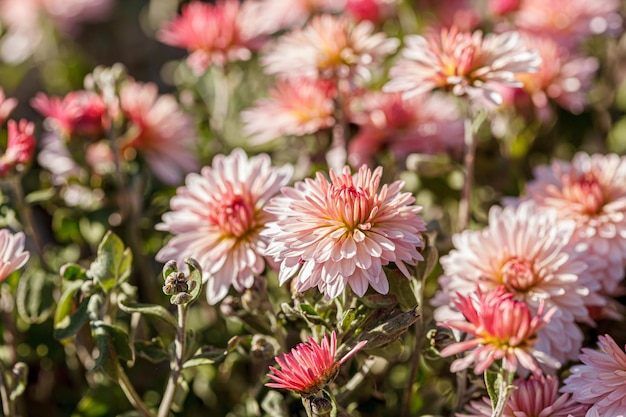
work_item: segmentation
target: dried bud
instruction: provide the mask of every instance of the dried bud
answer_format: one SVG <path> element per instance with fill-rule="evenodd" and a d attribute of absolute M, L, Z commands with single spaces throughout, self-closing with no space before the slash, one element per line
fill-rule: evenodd
<path fill-rule="evenodd" d="M 266 336 L 262 335 L 254 335 L 252 339 L 250 353 L 256 358 L 262 360 L 268 360 L 274 357 L 276 353 L 276 349 L 274 345 Z"/>
<path fill-rule="evenodd" d="M 327 398 L 321 397 L 317 397 L 312 399 L 310 405 L 311 403 L 311 409 L 315 415 L 324 415 L 329 414 L 332 410 L 333 406 L 331 402 Z"/>
<path fill-rule="evenodd" d="M 173 304 L 186 304 L 196 299 L 199 295 L 201 283 L 201 271 L 196 261 L 188 257 L 185 261 L 189 268 L 189 274 L 179 271 L 176 261 L 172 260 L 168 261 L 164 266 L 163 270 L 164 284 L 162 288 L 163 294 L 171 296 L 170 302 Z"/>
<path fill-rule="evenodd" d="M 225 297 L 222 301 L 220 305 L 220 310 L 222 314 L 226 317 L 234 317 L 238 316 L 238 312 L 241 308 L 241 304 L 238 298 L 229 295 Z"/>
<path fill-rule="evenodd" d="M 186 304 L 190 302 L 194 298 L 190 294 L 183 292 L 177 294 L 172 296 L 170 300 L 171 303 L 177 305 Z"/>

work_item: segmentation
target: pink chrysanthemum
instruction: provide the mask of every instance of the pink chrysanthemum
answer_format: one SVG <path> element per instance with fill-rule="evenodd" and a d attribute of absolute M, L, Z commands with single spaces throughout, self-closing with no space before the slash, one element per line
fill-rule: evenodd
<path fill-rule="evenodd" d="M 159 32 L 158 39 L 166 44 L 187 49 L 191 54 L 186 61 L 197 74 L 202 74 L 210 65 L 224 66 L 227 62 L 246 60 L 250 59 L 252 51 L 260 46 L 253 31 L 254 27 L 251 14 L 247 10 L 247 3 L 242 4 L 237 0 L 219 0 L 214 4 L 193 1 L 184 6 L 180 15 Z"/>
<path fill-rule="evenodd" d="M 187 256 L 196 259 L 202 268 L 207 288 L 207 299 L 212 305 L 223 299 L 231 285 L 240 292 L 253 285 L 255 274 L 260 274 L 266 265 L 263 256 L 267 240 L 258 233 L 275 217 L 263 210 L 264 205 L 291 179 L 292 169 L 289 165 L 279 168 L 272 167 L 269 156 L 264 154 L 249 158 L 238 148 L 228 156 L 219 155 L 214 158 L 212 166 L 203 168 L 200 174 L 192 173 L 187 176 L 185 186 L 179 187 L 170 204 L 172 211 L 163 215 L 163 222 L 157 225 L 157 229 L 167 231 L 175 235 L 156 255 L 156 259 L 163 262 L 174 259 L 181 263 Z"/>
<path fill-rule="evenodd" d="M 440 279 L 441 292 L 433 302 L 439 306 L 434 315 L 439 321 L 456 316 L 449 310 L 450 301 L 458 293 L 464 294 L 472 291 L 478 283 L 484 292 L 502 285 L 517 298 L 525 301 L 534 312 L 538 311 L 539 305 L 544 302 L 547 308 L 556 307 L 557 311 L 548 324 L 540 330 L 537 348 L 562 363 L 569 359 L 575 359 L 583 341 L 583 335 L 576 322 L 591 322 L 587 306 L 602 305 L 602 300 L 595 292 L 600 287 L 589 274 L 585 248 L 573 243 L 574 222 L 559 222 L 555 211 L 540 211 L 532 203 L 528 202 L 515 207 L 502 208 L 495 206 L 490 209 L 488 227 L 483 230 L 467 230 L 452 237 L 454 249 L 440 259 L 444 274 Z"/>
<path fill-rule="evenodd" d="M 518 10 L 520 6 L 521 0 L 489 0 L 488 8 L 491 13 L 497 16 L 504 16 L 514 12 Z"/>
<path fill-rule="evenodd" d="M 10 113 L 14 110 L 18 103 L 17 99 L 13 98 L 7 98 L 3 89 L 0 86 L 0 124 L 1 126 L 8 117 L 9 117 Z"/>
<path fill-rule="evenodd" d="M 20 171 L 24 165 L 30 164 L 34 153 L 35 145 L 34 131 L 35 129 L 34 123 L 21 119 L 19 123 L 13 120 L 9 121 L 7 126 L 8 130 L 7 148 L 4 154 L 0 158 L 0 177 L 3 177 L 14 171 Z"/>
<path fill-rule="evenodd" d="M 411 276 L 405 264 L 414 265 L 416 261 L 423 259 L 417 249 L 425 246 L 421 233 L 426 228 L 419 214 L 422 208 L 413 204 L 416 199 L 409 193 L 401 193 L 402 180 L 379 188 L 382 172 L 381 166 L 373 172 L 363 165 L 356 174 L 351 175 L 349 167 L 345 167 L 339 175 L 330 170 L 330 183 L 319 171 L 314 179 L 307 179 L 296 184 L 294 188 L 286 187 L 282 189 L 282 196 L 272 199 L 266 210 L 278 217 L 261 234 L 271 239 L 266 254 L 281 263 L 279 277 L 281 285 L 296 274 L 295 289 L 301 292 L 316 286 L 323 293 L 332 298 L 338 296 L 349 285 L 358 296 L 363 296 L 370 285 L 378 292 L 385 294 L 389 289 L 389 283 L 382 267 L 393 262 L 407 278 Z"/>
<path fill-rule="evenodd" d="M 543 374 L 537 361 L 553 367 L 555 362 L 535 348 L 539 329 L 549 322 L 555 310 L 551 309 L 544 315 L 544 305 L 541 301 L 534 318 L 526 302 L 515 300 L 504 286 L 500 286 L 483 295 L 478 286 L 476 301 L 470 296 L 465 297 L 460 294 L 454 304 L 467 321 L 451 320 L 437 323 L 441 326 L 459 330 L 470 335 L 471 339 L 451 344 L 441 351 L 441 356 L 446 357 L 470 350 L 466 356 L 453 361 L 450 368 L 451 372 L 457 372 L 467 368 L 474 364 L 474 372 L 482 375 L 496 360 L 502 360 L 502 366 L 510 372 L 516 372 L 520 366 L 539 376 Z"/>
<path fill-rule="evenodd" d="M 347 0 L 345 7 L 346 12 L 356 20 L 359 21 L 366 20 L 378 23 L 395 14 L 399 0 Z"/>
<path fill-rule="evenodd" d="M 191 118 L 182 111 L 175 98 L 171 95 L 158 95 L 158 87 L 152 83 L 145 84 L 133 81 L 129 81 L 122 86 L 120 93 L 120 106 L 125 116 L 130 122 L 129 130 L 123 140 L 121 148 L 124 158 L 129 159 L 133 157 L 134 151 L 140 152 L 153 172 L 162 181 L 169 184 L 178 184 L 182 179 L 183 175 L 198 168 L 197 154 L 194 149 L 197 140 Z"/>
<path fill-rule="evenodd" d="M 542 209 L 556 209 L 559 219 L 575 221 L 576 225 L 575 235 L 577 240 L 589 246 L 589 257 L 595 257 L 602 260 L 592 272 L 607 294 L 613 293 L 624 276 L 624 269 L 626 265 L 626 158 L 613 154 L 604 155 L 598 154 L 590 155 L 579 151 L 574 157 L 571 163 L 557 160 L 550 165 L 538 166 L 534 171 L 535 179 L 526 185 L 527 199 L 531 200 Z"/>
<path fill-rule="evenodd" d="M 390 71 L 390 80 L 382 89 L 388 92 L 403 92 L 405 98 L 427 92 L 436 88 L 451 90 L 456 95 L 467 95 L 477 98 L 486 98 L 490 102 L 499 104 L 502 100 L 499 94 L 493 90 L 494 85 L 522 86 L 520 82 L 515 78 L 516 74 L 536 71 L 540 63 L 540 58 L 536 52 L 525 48 L 518 32 L 509 32 L 501 34 L 487 34 L 484 38 L 481 30 L 473 33 L 459 31 L 456 27 L 442 29 L 439 35 L 432 35 L 425 37 L 418 35 L 405 36 L 405 47 L 402 52 L 402 58 Z"/>
<path fill-rule="evenodd" d="M 297 29 L 282 36 L 266 55 L 261 58 L 267 74 L 277 74 L 283 77 L 336 78 L 350 78 L 357 75 L 367 79 L 370 73 L 368 67 L 378 62 L 385 56 L 395 51 L 399 44 L 398 39 L 389 38 L 383 33 L 373 33 L 374 27 L 371 22 L 364 21 L 354 25 L 344 17 L 337 17 L 329 15 L 314 16 L 304 29 Z"/>
<path fill-rule="evenodd" d="M 482 17 L 476 9 L 475 1 L 471 0 L 448 0 L 444 1 L 434 0 L 421 0 L 415 3 L 417 9 L 421 16 L 425 16 L 428 30 L 440 30 L 444 28 L 455 26 L 462 31 L 471 31 L 475 29 L 480 25 Z"/>
<path fill-rule="evenodd" d="M 528 380 L 518 379 L 513 384 L 516 388 L 512 390 L 501 417 L 584 417 L 588 407 L 578 403 L 568 394 L 559 395 L 559 379 L 548 374 L 547 376 L 538 378 L 531 376 Z M 491 400 L 487 397 L 483 397 L 481 401 L 472 401 L 464 414 L 457 414 L 457 417 L 492 417 L 492 409 Z"/>
<path fill-rule="evenodd" d="M 589 1 L 585 0 L 521 0 L 518 11 L 514 15 L 514 25 L 520 30 L 543 36 L 549 37 L 555 40 L 561 45 L 571 49 L 592 35 L 620 32 L 622 25 L 622 19 L 619 14 L 620 0 Z"/>
<path fill-rule="evenodd" d="M 103 122 L 107 112 L 107 108 L 103 100 L 98 94 L 88 91 L 76 91 L 68 93 L 64 98 L 54 97 L 49 97 L 42 93 L 40 93 L 30 101 L 32 106 L 43 115 L 46 116 L 50 124 L 50 130 L 56 130 L 67 136 L 76 135 L 94 137 L 102 133 L 104 128 Z"/>
<path fill-rule="evenodd" d="M 300 343 L 289 353 L 284 353 L 282 359 L 278 356 L 274 359 L 281 368 L 280 370 L 272 366 L 268 375 L 274 382 L 270 382 L 265 385 L 271 388 L 287 389 L 295 392 L 302 396 L 310 396 L 316 394 L 335 378 L 340 366 L 344 363 L 365 345 L 368 341 L 361 341 L 339 360 L 335 359 L 337 344 L 335 331 L 333 331 L 329 340 L 326 334 L 319 345 L 312 337 L 308 337 L 308 343 Z"/>
<path fill-rule="evenodd" d="M 349 144 L 348 159 L 353 166 L 360 166 L 365 163 L 372 163 L 372 157 L 385 148 L 389 149 L 399 160 L 403 160 L 409 153 L 421 153 L 432 154 L 446 152 L 454 153 L 463 148 L 463 124 L 456 105 L 450 98 L 441 94 L 428 94 L 404 100 L 400 93 L 370 92 L 360 100 L 356 100 L 360 108 L 354 109 L 351 118 L 354 123 L 360 126 L 359 131 Z"/>
<path fill-rule="evenodd" d="M 530 96 L 534 105 L 539 109 L 546 108 L 549 100 L 553 100 L 564 108 L 574 113 L 579 113 L 583 111 L 586 103 L 586 95 L 590 88 L 593 75 L 599 66 L 596 59 L 592 57 L 579 57 L 573 56 L 565 49 L 549 38 L 532 36 L 524 36 L 525 45 L 530 49 L 537 50 L 542 60 L 539 70 L 534 73 L 517 74 L 517 79 L 523 83 L 523 88 Z"/>
<path fill-rule="evenodd" d="M 30 254 L 28 251 L 24 251 L 25 235 L 21 232 L 13 234 L 7 229 L 2 229 L 0 232 L 0 282 L 4 281 L 10 274 L 25 265 L 29 258 Z"/>
<path fill-rule="evenodd" d="M 583 348 L 580 358 L 584 365 L 578 365 L 571 368 L 572 374 L 564 381 L 565 385 L 560 391 L 571 393 L 573 398 L 580 403 L 593 405 L 587 415 L 588 417 L 611 416 L 622 417 L 626 415 L 626 354 L 609 335 L 599 336 L 598 344 L 601 350 Z"/>
<path fill-rule="evenodd" d="M 256 102 L 253 108 L 243 111 L 241 116 L 244 123 L 244 132 L 252 137 L 252 142 L 256 144 L 264 143 L 285 135 L 304 136 L 332 126 L 335 122 L 334 116 L 336 91 L 335 85 L 331 81 L 302 78 L 300 79 L 279 79 L 275 88 L 270 91 L 270 98 L 262 99 Z"/>

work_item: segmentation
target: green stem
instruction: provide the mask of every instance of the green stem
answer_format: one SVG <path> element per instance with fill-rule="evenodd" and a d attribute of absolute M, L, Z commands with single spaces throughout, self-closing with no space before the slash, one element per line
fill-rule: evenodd
<path fill-rule="evenodd" d="M 175 342 L 175 359 L 172 367 L 171 374 L 162 399 L 158 412 L 158 417 L 167 417 L 171 408 L 172 403 L 174 399 L 178 385 L 178 381 L 182 372 L 185 350 L 186 327 L 187 309 L 185 305 L 179 304 L 178 306 L 178 330 Z"/>
<path fill-rule="evenodd" d="M 465 118 L 464 125 L 464 141 L 465 145 L 464 160 L 464 180 L 461 197 L 459 204 L 458 225 L 459 232 L 465 230 L 469 224 L 471 208 L 471 194 L 473 183 L 475 157 L 477 145 L 473 133 L 472 118 L 470 114 Z"/>
<path fill-rule="evenodd" d="M 129 401 L 133 407 L 137 410 L 145 417 L 155 417 L 153 413 L 149 409 L 146 405 L 141 399 L 139 395 L 134 388 L 131 382 L 125 372 L 122 366 L 118 363 L 116 363 L 118 376 L 118 382 L 122 390 Z"/>
<path fill-rule="evenodd" d="M 0 361 L 0 398 L 2 402 L 2 408 L 4 417 L 13 417 L 15 414 L 14 404 L 12 400 L 11 402 L 10 395 L 8 389 L 8 384 L 6 378 L 6 374 L 4 366 Z"/>

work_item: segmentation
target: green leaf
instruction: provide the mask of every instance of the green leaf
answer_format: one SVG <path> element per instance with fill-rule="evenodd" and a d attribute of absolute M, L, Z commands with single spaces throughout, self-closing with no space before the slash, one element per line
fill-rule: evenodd
<path fill-rule="evenodd" d="M 125 249 L 122 240 L 109 230 L 105 235 L 98 248 L 96 257 L 86 274 L 95 281 L 106 291 L 110 290 L 121 283 L 127 280 L 131 273 L 132 255 L 129 248 Z"/>
<path fill-rule="evenodd" d="M 60 275 L 66 280 L 70 281 L 83 280 L 87 280 L 86 270 L 79 265 L 73 263 L 69 263 L 62 266 L 60 270 Z"/>
<path fill-rule="evenodd" d="M 502 382 L 502 378 L 501 374 L 493 371 L 486 370 L 484 374 L 485 384 L 490 400 L 491 398 L 492 408 L 495 410 L 497 406 L 500 386 Z"/>
<path fill-rule="evenodd" d="M 375 327 L 369 328 L 365 327 L 359 338 L 361 340 L 367 340 L 368 342 L 364 349 L 372 349 L 386 345 L 392 342 L 402 335 L 407 329 L 417 321 L 419 315 L 417 307 L 406 312 L 395 309 L 389 311 L 381 312 L 381 314 L 374 315 L 367 321 Z"/>
<path fill-rule="evenodd" d="M 88 314 L 87 310 L 88 304 L 87 300 L 84 300 L 77 309 L 76 304 L 75 296 L 82 286 L 83 281 L 73 281 L 69 287 L 65 291 L 62 295 L 58 303 L 54 318 L 54 327 L 53 334 L 54 338 L 61 341 L 69 338 L 76 334 L 84 325 L 88 319 Z"/>
<path fill-rule="evenodd" d="M 134 348 L 137 355 L 142 358 L 147 360 L 152 363 L 160 363 L 165 361 L 169 361 L 171 358 L 169 353 L 165 351 L 157 339 L 154 339 L 150 341 L 142 341 L 134 343 Z"/>
<path fill-rule="evenodd" d="M 25 274 L 21 277 L 17 287 L 16 304 L 18 313 L 23 320 L 29 323 L 42 323 L 48 319 L 52 314 L 54 310 L 53 293 L 56 288 L 53 280 L 42 271 L 40 270 Z"/>
<path fill-rule="evenodd" d="M 120 300 L 118 303 L 119 308 L 126 313 L 138 313 L 159 318 L 165 323 L 171 327 L 174 332 L 176 332 L 178 326 L 176 320 L 172 314 L 165 308 L 163 306 L 152 304 L 134 303 Z"/>
<path fill-rule="evenodd" d="M 39 203 L 43 202 L 47 202 L 58 195 L 58 191 L 54 188 L 50 187 L 50 188 L 39 190 L 32 192 L 25 196 L 25 202 L 30 205 Z"/>
<path fill-rule="evenodd" d="M 390 288 L 389 293 L 395 295 L 401 308 L 406 309 L 414 308 L 418 303 L 416 296 L 411 285 L 411 281 L 408 279 L 398 270 L 392 269 L 388 275 Z"/>
<path fill-rule="evenodd" d="M 368 294 L 360 298 L 360 300 L 366 307 L 373 308 L 386 308 L 395 307 L 398 303 L 397 297 L 392 294 Z"/>
<path fill-rule="evenodd" d="M 425 277 L 429 275 L 434 269 L 437 265 L 437 262 L 439 258 L 439 254 L 437 249 L 434 245 L 430 243 L 430 240 L 426 234 L 425 237 L 425 247 L 421 253 L 424 259 L 424 260 L 418 263 L 418 278 Z"/>
<path fill-rule="evenodd" d="M 342 318 L 341 319 L 339 327 L 340 328 L 342 333 L 344 333 L 349 329 L 351 325 L 354 321 L 356 317 L 356 313 L 354 308 L 349 308 L 351 309 L 346 310 Z"/>
<path fill-rule="evenodd" d="M 100 369 L 103 373 L 114 381 L 119 380 L 119 367 L 118 358 L 128 360 L 132 360 L 132 351 L 129 345 L 128 336 L 123 330 L 118 327 L 107 324 L 100 320 L 91 322 L 92 334 L 93 339 L 98 351 L 98 356 L 95 360 L 94 370 Z"/>
<path fill-rule="evenodd" d="M 199 353 L 195 354 L 193 357 L 186 361 L 183 365 L 183 369 L 186 369 L 203 365 L 213 364 L 222 360 L 226 357 L 227 351 L 216 347 L 207 346 L 201 349 Z"/>

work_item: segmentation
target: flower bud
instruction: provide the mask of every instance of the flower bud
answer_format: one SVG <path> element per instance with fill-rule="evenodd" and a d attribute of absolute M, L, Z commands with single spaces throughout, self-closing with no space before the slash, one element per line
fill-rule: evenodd
<path fill-rule="evenodd" d="M 311 400 L 311 409 L 315 415 L 324 415 L 329 414 L 332 410 L 333 406 L 331 402 L 326 398 L 322 397 L 318 397 Z"/>
<path fill-rule="evenodd" d="M 250 351 L 253 357 L 261 360 L 265 360 L 273 358 L 276 354 L 276 350 L 274 344 L 266 336 L 257 334 L 253 336 Z"/>

